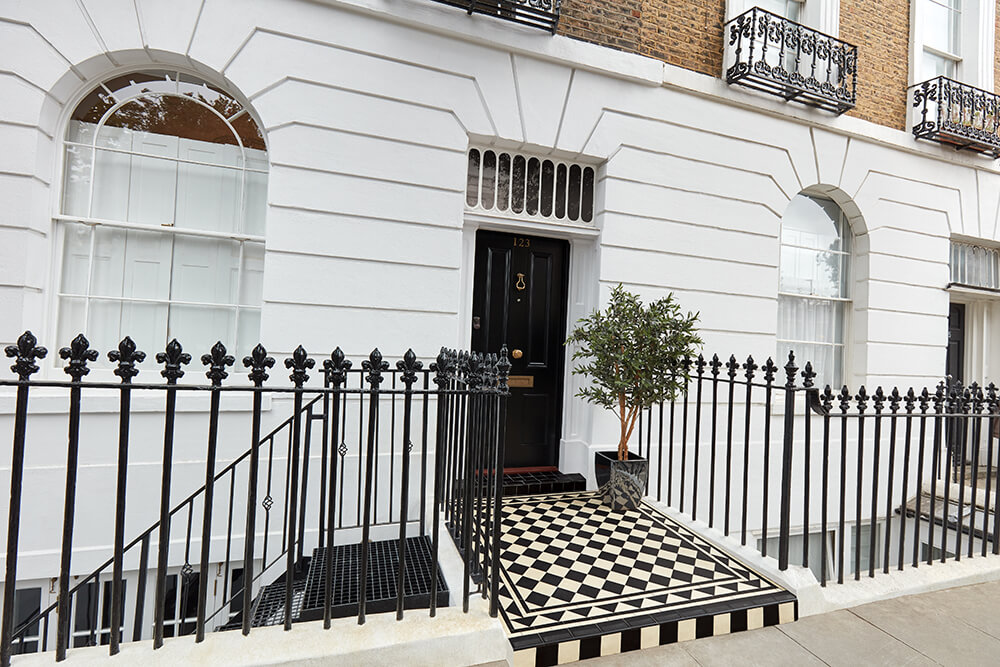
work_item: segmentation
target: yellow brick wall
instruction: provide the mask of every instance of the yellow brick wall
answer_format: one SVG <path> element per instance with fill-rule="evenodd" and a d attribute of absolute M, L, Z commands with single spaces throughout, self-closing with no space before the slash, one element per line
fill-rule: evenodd
<path fill-rule="evenodd" d="M 857 107 L 847 114 L 896 129 L 905 129 L 906 99 L 909 65 L 909 0 L 842 0 L 840 12 L 840 38 L 859 47 L 859 60 L 857 90 Z"/>

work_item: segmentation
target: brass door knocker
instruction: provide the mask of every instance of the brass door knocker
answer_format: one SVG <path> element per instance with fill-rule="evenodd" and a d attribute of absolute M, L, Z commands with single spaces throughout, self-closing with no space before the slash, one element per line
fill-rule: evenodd
<path fill-rule="evenodd" d="M 515 287 L 518 291 L 522 291 L 526 289 L 526 285 L 524 281 L 524 273 L 517 273 L 517 281 Z"/>

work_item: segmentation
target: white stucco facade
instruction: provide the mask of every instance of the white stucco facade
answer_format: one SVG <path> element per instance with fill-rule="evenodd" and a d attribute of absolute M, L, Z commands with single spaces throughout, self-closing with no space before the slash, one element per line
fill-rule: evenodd
<path fill-rule="evenodd" d="M 656 61 L 454 10 L 425 0 L 230 0 L 37 2 L 16 0 L 0 9 L 0 341 L 7 345 L 28 328 L 51 350 L 59 348 L 56 295 L 63 249 L 54 241 L 63 180 L 62 142 L 72 110 L 97 83 L 114 74 L 152 68 L 171 68 L 199 75 L 249 105 L 264 134 L 269 156 L 261 339 L 279 362 L 299 344 L 319 358 L 338 346 L 356 360 L 376 346 L 395 359 L 410 346 L 428 363 L 441 346 L 469 347 L 475 231 L 488 228 L 570 240 L 569 324 L 592 311 L 618 282 L 650 299 L 674 292 L 685 310 L 699 311 L 705 353 L 763 360 L 776 354 L 780 222 L 790 199 L 804 190 L 824 193 L 841 205 L 851 222 L 855 241 L 845 377 L 850 386 L 930 387 L 944 376 L 950 302 L 969 302 L 966 377 L 983 383 L 1000 379 L 1000 309 L 986 292 L 949 292 L 949 249 L 954 238 L 986 246 L 1000 245 L 1000 172 L 992 160 L 913 140 L 909 133 L 795 106 Z M 595 215 L 591 223 L 552 222 L 466 209 L 465 196 L 468 147 L 494 147 L 591 165 L 597 170 Z M 65 436 L 65 403 L 41 391 L 32 406 L 25 492 L 51 494 L 51 506 L 31 509 L 23 520 L 21 577 L 43 580 L 56 575 Z M 567 375 L 559 460 L 562 471 L 590 473 L 593 449 L 617 441 L 615 421 L 573 397 L 577 381 Z M 113 488 L 117 401 L 112 394 L 84 403 L 91 429 L 82 443 L 87 488 Z M 73 563 L 81 574 L 106 557 L 112 533 L 110 495 L 78 510 L 77 531 L 93 551 Z M 183 406 L 181 429 L 188 428 L 176 475 L 195 489 L 203 478 L 204 404 L 193 400 Z M 134 444 L 130 484 L 158 487 L 159 444 Z M 13 392 L 0 392 L 0 488 L 8 486 Z M 246 404 L 235 401 L 224 414 L 232 432 L 245 432 Z M 138 418 L 158 429 L 159 401 L 137 399 Z M 220 462 L 244 452 L 248 442 L 242 434 L 220 444 Z M 265 418 L 275 424 L 289 416 L 289 402 L 274 397 Z M 134 507 L 136 528 L 155 516 L 155 493 L 149 507 Z M 41 376 L 64 378 L 51 351 Z M 137 342 L 149 353 L 161 350 L 162 341 Z M 202 375 L 196 359 L 188 374 Z"/>

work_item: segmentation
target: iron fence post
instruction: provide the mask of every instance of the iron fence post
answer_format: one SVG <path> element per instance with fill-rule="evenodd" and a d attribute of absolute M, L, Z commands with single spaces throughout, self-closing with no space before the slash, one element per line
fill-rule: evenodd
<path fill-rule="evenodd" d="M 791 492 L 791 484 L 792 468 L 796 387 L 795 382 L 796 373 L 798 369 L 794 359 L 794 353 L 790 351 L 785 368 L 786 376 L 785 391 L 784 422 L 780 503 L 779 536 L 779 569 L 783 571 L 788 569 Z"/>
<path fill-rule="evenodd" d="M 2 633 L 0 637 L 0 663 L 4 667 L 9 667 L 11 656 L 11 646 L 14 628 L 14 601 L 21 501 L 22 491 L 26 425 L 29 386 L 27 382 L 32 374 L 40 369 L 33 361 L 46 357 L 47 351 L 44 347 L 38 347 L 36 338 L 30 331 L 26 331 L 18 338 L 17 345 L 5 347 L 5 355 L 16 359 L 10 370 L 17 372 L 20 382 L 17 390 L 11 471 L 10 499 L 8 516 L 7 549 L 4 585 Z"/>

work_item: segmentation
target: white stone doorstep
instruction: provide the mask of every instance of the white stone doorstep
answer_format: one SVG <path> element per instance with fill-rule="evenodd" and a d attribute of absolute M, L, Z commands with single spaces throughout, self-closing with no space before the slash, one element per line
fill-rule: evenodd
<path fill-rule="evenodd" d="M 487 603 L 479 598 L 471 600 L 469 613 L 462 613 L 461 605 L 438 609 L 436 618 L 430 618 L 427 610 L 407 610 L 403 621 L 396 621 L 395 612 L 370 615 L 364 625 L 359 626 L 356 617 L 335 619 L 330 630 L 324 630 L 322 621 L 296 623 L 288 633 L 280 626 L 255 628 L 245 638 L 239 630 L 208 633 L 203 644 L 196 644 L 193 636 L 166 639 L 162 648 L 153 651 L 151 640 L 122 644 L 121 653 L 111 659 L 107 646 L 70 649 L 64 665 L 141 665 L 148 667 L 187 665 L 225 665 L 254 666 L 289 665 L 350 665 L 354 666 L 397 665 L 437 667 L 442 666 L 511 665 L 513 653 L 500 619 L 489 618 Z M 14 657 L 11 663 L 17 667 L 56 664 L 51 652 Z"/>

